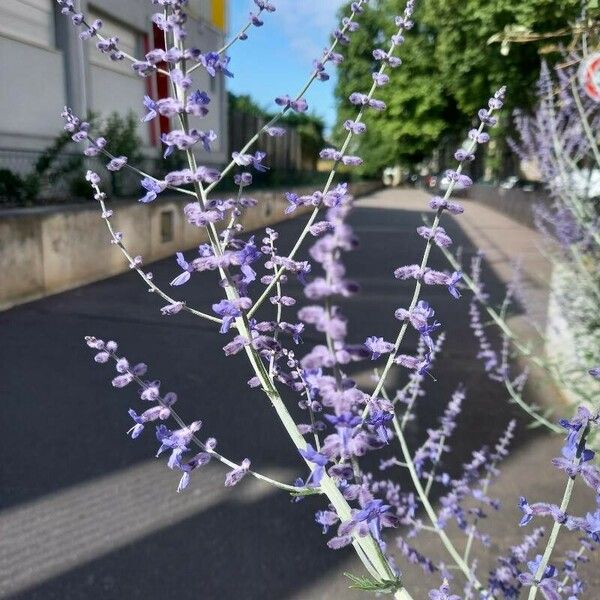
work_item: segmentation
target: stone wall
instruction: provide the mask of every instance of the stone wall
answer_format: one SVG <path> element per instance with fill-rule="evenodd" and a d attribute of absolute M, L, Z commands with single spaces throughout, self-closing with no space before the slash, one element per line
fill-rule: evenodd
<path fill-rule="evenodd" d="M 496 186 L 481 184 L 474 184 L 467 192 L 467 198 L 483 204 L 523 224 L 533 228 L 534 226 L 534 206 L 537 204 L 542 204 L 550 202 L 547 192 L 543 190 L 530 191 L 526 191 L 520 188 L 514 188 L 506 190 Z"/>
<path fill-rule="evenodd" d="M 109 234 L 95 203 L 84 205 L 7 210 L 0 213 L 0 309 L 5 309 L 18 304 L 70 289 L 127 271 L 129 267 L 123 257 L 110 242 Z M 171 256 L 178 250 L 187 250 L 207 240 L 205 232 L 187 223 L 183 216 L 183 206 L 190 200 L 164 198 L 147 206 L 131 200 L 110 202 L 115 214 L 111 220 L 116 230 L 123 232 L 126 245 L 133 255 L 142 255 L 146 264 Z M 296 216 L 284 214 L 288 204 L 282 191 L 254 192 L 258 206 L 247 210 L 241 221 L 247 231 L 256 229 Z M 359 182 L 352 186 L 353 193 L 359 197 L 380 187 L 378 182 Z M 309 193 L 315 190 L 299 189 L 297 193 Z"/>

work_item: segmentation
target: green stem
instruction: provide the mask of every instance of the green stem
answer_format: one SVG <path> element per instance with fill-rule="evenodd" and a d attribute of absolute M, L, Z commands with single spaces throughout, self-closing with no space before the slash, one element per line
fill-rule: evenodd
<path fill-rule="evenodd" d="M 537 582 L 541 581 L 555 546 L 562 524 L 555 521 L 540 563 L 534 577 Z M 560 511 L 565 514 L 569 505 L 573 490 L 575 481 L 575 476 L 568 478 L 565 488 L 560 506 Z M 581 434 L 573 464 L 577 467 L 581 462 L 589 429 L 588 425 Z M 529 590 L 528 600 L 535 600 L 538 589 L 538 585 L 534 583 Z"/>
<path fill-rule="evenodd" d="M 320 209 L 318 206 L 312 212 L 308 221 L 287 258 L 292 260 L 301 246 L 316 218 Z M 276 273 L 274 278 L 254 304 L 247 315 L 251 317 L 268 297 L 273 287 L 286 270 L 281 267 Z M 340 160 L 334 161 L 325 185 L 320 194 L 324 197 L 329 191 L 336 175 Z M 345 153 L 354 135 L 351 129 L 347 135 L 339 151 L 342 156 Z M 373 98 L 377 85 L 374 81 L 367 95 L 368 100 Z M 361 123 L 364 112 L 364 107 L 361 107 L 355 119 L 355 123 Z M 396 48 L 396 44 L 392 42 L 387 53 L 391 56 Z M 379 74 L 383 74 L 386 69 L 386 64 L 384 61 L 379 70 Z M 404 28 L 400 28 L 398 33 L 402 33 Z M 302 93 L 298 96 L 301 97 Z"/>
<path fill-rule="evenodd" d="M 371 399 L 376 398 L 385 384 L 386 379 L 398 353 L 409 323 L 406 320 L 402 325 L 394 344 L 394 348 L 388 357 L 380 379 L 371 396 Z M 426 242 L 424 251 L 420 266 L 421 272 L 427 266 L 433 243 L 433 234 Z M 408 310 L 410 313 L 416 307 L 422 286 L 421 280 L 417 280 L 415 286 L 413 294 Z M 443 208 L 439 208 L 436 212 L 434 220 L 431 228 L 434 233 L 439 225 Z M 454 189 L 455 181 L 450 181 L 443 199 L 448 201 Z M 475 137 L 470 144 L 467 153 L 472 154 L 478 145 Z M 367 417 L 371 407 L 371 403 L 367 403 L 362 415 L 363 419 Z M 456 170 L 459 176 L 462 172 L 464 163 L 460 162 Z M 485 125 L 483 121 L 477 130 L 478 135 L 482 133 Z"/>
<path fill-rule="evenodd" d="M 437 466 L 441 458 L 443 451 L 444 444 L 446 439 L 444 435 L 441 436 L 435 458 L 428 477 L 425 488 L 425 494 L 428 498 L 432 487 Z"/>
<path fill-rule="evenodd" d="M 523 400 L 521 395 L 514 388 L 509 378 L 505 376 L 503 382 L 512 400 L 524 411 L 536 421 L 551 431 L 559 434 L 563 432 L 562 428 L 549 421 L 544 417 L 540 415 L 530 406 Z"/>
<path fill-rule="evenodd" d="M 475 283 L 464 271 L 462 279 L 472 292 L 480 305 L 484 308 L 488 315 L 505 336 L 510 339 L 512 345 L 518 352 L 522 356 L 526 358 L 537 366 L 545 370 L 557 382 L 565 388 L 571 388 L 572 384 L 566 380 L 557 364 L 545 358 L 538 356 L 520 340 L 519 336 L 512 330 L 508 324 L 481 295 L 479 287 Z M 533 418 L 542 425 L 554 433 L 561 433 L 562 430 L 536 413 L 534 409 L 529 406 L 521 399 L 516 403 L 522 408 Z M 460 264 L 454 255 L 446 248 L 441 249 L 445 257 L 453 268 L 457 270 L 461 268 Z M 583 389 L 581 394 L 585 395 Z"/>
<path fill-rule="evenodd" d="M 396 416 L 393 419 L 393 424 L 396 435 L 400 444 L 402 454 L 418 496 L 434 528 L 444 547 L 454 562 L 464 575 L 473 585 L 477 591 L 481 591 L 485 588 L 462 558 L 444 530 L 440 526 L 435 512 L 426 494 L 416 470 L 403 432 Z"/>

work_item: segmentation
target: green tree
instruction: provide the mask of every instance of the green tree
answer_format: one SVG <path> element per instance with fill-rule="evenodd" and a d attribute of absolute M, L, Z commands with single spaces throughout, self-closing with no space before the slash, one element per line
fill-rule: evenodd
<path fill-rule="evenodd" d="M 142 141 L 138 132 L 138 127 L 139 119 L 133 111 L 129 111 L 124 117 L 116 112 L 111 113 L 108 117 L 102 129 L 102 136 L 108 140 L 107 149 L 115 156 L 127 156 L 130 163 L 134 164 L 139 163 L 142 157 L 141 151 Z M 122 194 L 123 180 L 123 174 L 120 172 L 110 172 L 112 192 L 115 196 Z"/>
<path fill-rule="evenodd" d="M 534 100 L 535 83 L 539 70 L 539 44 L 513 44 L 507 57 L 502 55 L 498 44 L 490 45 L 487 39 L 511 25 L 520 25 L 537 32 L 552 31 L 575 19 L 580 11 L 580 0 L 440 0 L 419 0 L 415 16 L 416 27 L 405 34 L 406 42 L 397 52 L 405 64 L 390 72 L 390 83 L 376 92 L 374 96 L 386 102 L 388 109 L 381 113 L 367 112 L 365 119 L 369 131 L 359 140 L 361 157 L 365 160 L 364 173 L 374 174 L 390 164 L 413 165 L 432 155 L 435 149 L 460 139 L 476 113 L 494 90 L 505 84 L 509 89 L 507 106 L 503 115 L 509 115 L 516 106 L 528 108 Z M 361 28 L 353 35 L 351 44 L 342 50 L 345 59 L 341 66 L 336 91 L 339 123 L 355 114 L 346 99 L 354 91 L 365 92 L 373 82 L 362 73 L 377 69 L 371 53 L 375 47 L 386 47 L 394 29 L 393 16 L 402 12 L 405 2 L 397 0 L 375 0 L 365 14 L 360 17 Z"/>

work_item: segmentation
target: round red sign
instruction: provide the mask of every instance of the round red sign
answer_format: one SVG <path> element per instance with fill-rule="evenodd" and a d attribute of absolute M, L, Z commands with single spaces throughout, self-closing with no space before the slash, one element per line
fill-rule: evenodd
<path fill-rule="evenodd" d="M 600 102 L 600 52 L 592 54 L 582 61 L 578 74 L 580 85 L 588 96 L 596 102 Z"/>

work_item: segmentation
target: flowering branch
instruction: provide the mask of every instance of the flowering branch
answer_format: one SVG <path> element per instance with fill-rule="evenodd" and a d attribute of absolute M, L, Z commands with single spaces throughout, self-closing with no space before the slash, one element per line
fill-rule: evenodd
<path fill-rule="evenodd" d="M 475 299 L 484 309 L 493 322 L 500 330 L 504 337 L 508 339 L 519 354 L 537 366 L 543 369 L 552 376 L 554 380 L 562 384 L 568 389 L 572 387 L 572 383 L 566 380 L 556 362 L 545 357 L 536 354 L 523 342 L 519 336 L 510 326 L 505 318 L 494 309 L 483 293 L 482 295 L 480 285 L 465 272 L 462 272 L 462 280 L 474 295 Z M 561 429 L 541 415 L 531 406 L 524 401 L 521 395 L 516 393 L 508 378 L 504 377 L 502 381 L 512 399 L 530 416 L 540 425 L 555 433 L 560 433 Z M 455 255 L 447 248 L 442 247 L 441 251 L 452 267 L 458 270 L 461 266 Z M 585 391 L 577 391 L 581 394 L 585 397 Z M 592 396 L 586 400 L 593 401 Z"/>
<path fill-rule="evenodd" d="M 164 411 L 147 411 L 139 417 L 132 411 L 136 425 L 128 432 L 135 438 L 140 434 L 145 423 L 157 418 L 163 421 L 171 416 L 184 431 L 190 431 L 189 439 L 195 443 L 203 452 L 215 458 L 238 473 L 250 474 L 255 478 L 285 491 L 292 492 L 296 495 L 319 494 L 318 488 L 311 488 L 300 486 L 291 486 L 273 479 L 248 468 L 249 460 L 246 465 L 235 463 L 215 450 L 216 442 L 212 439 L 206 443 L 201 442 L 194 433 L 195 427 L 188 427 L 173 407 L 175 400 L 173 393 L 169 397 L 160 395 L 157 382 L 149 383 L 141 379 L 139 375 L 145 371 L 145 365 L 141 364 L 131 369 L 127 360 L 116 355 L 116 342 L 104 342 L 88 335 L 85 339 L 88 346 L 99 351 L 95 358 L 96 362 L 102 363 L 111 358 L 115 363 L 120 374 L 113 382 L 114 387 L 122 387 L 130 382 L 136 382 L 142 391 L 141 399 L 155 401 Z M 186 486 L 189 479 L 189 471 L 184 471 L 183 479 L 178 492 Z M 175 461 L 171 464 L 178 465 Z"/>
<path fill-rule="evenodd" d="M 90 183 L 95 193 L 94 197 L 99 203 L 101 210 L 101 215 L 106 225 L 111 236 L 111 242 L 119 248 L 121 252 L 128 261 L 130 268 L 135 271 L 149 287 L 151 291 L 156 293 L 170 304 L 160 309 L 163 314 L 173 315 L 182 310 L 189 312 L 194 315 L 201 318 L 218 324 L 222 324 L 222 319 L 187 306 L 185 302 L 176 300 L 167 294 L 154 283 L 151 273 L 147 273 L 141 268 L 143 263 L 141 256 L 133 257 L 129 252 L 123 242 L 123 234 L 114 230 L 109 218 L 113 215 L 113 210 L 108 210 L 105 204 L 105 195 L 99 188 L 99 177 L 95 173 L 88 171 L 86 178 Z"/>
<path fill-rule="evenodd" d="M 429 500 L 417 473 L 409 448 L 397 417 L 394 415 L 392 422 L 395 433 L 400 445 L 402 456 L 411 477 L 411 480 L 423 507 L 444 547 L 456 565 L 462 572 L 468 581 L 472 582 L 476 590 L 481 591 L 484 587 L 463 559 L 446 533 L 440 525 L 436 514 Z"/>
<path fill-rule="evenodd" d="M 593 457 L 593 452 L 586 449 L 586 444 L 591 416 L 587 410 L 580 409 L 579 416 L 570 422 L 563 421 L 565 427 L 570 430 L 563 455 L 571 457 L 571 467 L 561 467 L 566 469 L 569 476 L 564 491 L 560 506 L 557 511 L 552 510 L 551 513 L 555 520 L 543 554 L 540 559 L 532 578 L 528 576 L 524 583 L 531 585 L 528 596 L 528 600 L 535 600 L 539 588 L 548 585 L 550 578 L 547 574 L 547 568 L 561 528 L 567 523 L 568 517 L 566 513 L 570 502 L 575 482 L 576 475 L 582 463 L 589 460 Z M 528 518 L 527 505 L 522 499 L 521 505 L 526 507 L 524 520 Z"/>
<path fill-rule="evenodd" d="M 350 16 L 344 19 L 345 22 L 342 28 L 330 46 L 324 53 L 320 63 L 320 67 L 315 68 L 308 80 L 294 97 L 284 104 L 280 112 L 273 116 L 243 147 L 238 154 L 242 156 L 246 155 L 248 152 L 261 136 L 276 124 L 293 106 L 302 101 L 304 96 L 314 82 L 320 79 L 320 74 L 323 72 L 321 68 L 326 63 L 333 60 L 339 60 L 339 56 L 334 51 L 340 40 L 345 36 L 347 31 L 351 28 L 356 14 L 362 10 L 362 6 L 368 0 L 359 0 L 353 4 L 357 5 L 357 10 L 353 9 Z M 221 171 L 221 180 L 236 166 L 237 162 L 233 160 Z M 218 185 L 218 180 L 207 186 L 207 193 L 213 190 L 216 185 Z M 287 257 L 292 259 L 295 254 L 295 250 Z M 306 235 L 307 229 L 305 229 L 304 237 Z"/>
<path fill-rule="evenodd" d="M 169 75 L 166 71 L 148 63 L 142 61 L 122 50 L 118 45 L 118 37 L 104 37 L 98 32 L 103 26 L 102 20 L 98 19 L 91 24 L 87 22 L 83 14 L 75 10 L 74 0 L 57 0 L 63 15 L 71 15 L 71 20 L 75 26 L 82 26 L 86 28 L 80 33 L 81 40 L 87 40 L 95 37 L 99 40 L 96 46 L 99 52 L 108 56 L 112 61 L 120 61 L 125 59 L 132 63 L 132 68 L 139 74 L 143 76 L 152 71 L 160 73 L 164 75 Z"/>
<path fill-rule="evenodd" d="M 253 0 L 259 9 L 256 14 L 250 13 L 250 17 L 247 23 L 239 30 L 235 36 L 214 54 L 220 55 L 224 54 L 229 49 L 238 41 L 244 41 L 248 38 L 247 31 L 253 26 L 260 27 L 264 24 L 260 17 L 264 11 L 271 12 L 275 12 L 275 6 L 267 0 Z M 200 63 L 190 69 L 187 73 L 192 73 L 194 70 L 202 65 Z"/>
<path fill-rule="evenodd" d="M 362 122 L 365 107 L 380 108 L 373 99 L 374 93 L 378 87 L 387 83 L 386 69 L 392 64 L 396 65 L 400 64 L 394 54 L 397 47 L 402 43 L 404 30 L 412 27 L 411 17 L 414 6 L 414 0 L 409 0 L 405 12 L 405 18 L 398 21 L 400 26 L 396 34 L 392 36 L 392 40 L 386 55 L 387 59 L 383 61 L 378 71 L 373 74 L 373 84 L 367 94 L 353 94 L 350 100 L 361 106 L 354 121 L 347 121 L 345 125 L 348 132 L 344 141 L 339 151 L 335 151 L 333 155 L 333 164 L 331 168 L 325 185 L 322 191 L 315 195 L 318 202 L 328 194 L 335 178 L 339 164 L 343 161 L 345 154 L 354 135 L 363 133 L 367 129 Z M 320 209 L 319 203 L 313 210 L 305 226 L 287 257 L 291 261 L 300 248 L 315 221 Z M 284 269 L 279 269 L 276 274 L 274 279 L 266 288 L 250 309 L 248 315 L 251 317 L 268 297 L 277 281 L 284 273 Z M 340 34 L 343 35 L 350 25 L 354 12 Z M 330 56 L 338 40 L 339 35 L 326 55 Z M 312 80 L 318 76 L 315 72 Z M 303 91 L 298 97 L 303 96 Z"/>
<path fill-rule="evenodd" d="M 437 209 L 433 223 L 428 233 L 423 255 L 419 266 L 406 267 L 406 273 L 399 268 L 396 272 L 396 276 L 403 278 L 414 277 L 416 281 L 410 305 L 406 312 L 407 316 L 414 311 L 418 303 L 422 284 L 422 279 L 427 276 L 427 266 L 433 243 L 441 247 L 446 244 L 436 241 L 436 234 L 439 230 L 439 225 L 443 211 L 449 207 L 448 201 L 457 182 L 461 181 L 463 185 L 471 182 L 470 178 L 462 174 L 464 160 L 471 160 L 478 143 L 485 143 L 490 137 L 484 133 L 485 126 L 496 122 L 492 116 L 493 112 L 502 106 L 505 91 L 502 87 L 490 101 L 489 110 L 482 109 L 480 127 L 473 131 L 469 147 L 465 150 L 460 150 L 456 153 L 456 157 L 459 162 L 457 169 L 453 172 L 446 192 L 443 198 L 435 201 L 434 205 Z M 371 396 L 372 399 L 376 398 L 384 385 L 388 374 L 397 357 L 403 339 L 408 327 L 409 320 L 405 319 L 384 367 L 381 377 Z M 462 274 L 456 273 L 456 281 L 448 277 L 448 286 L 453 295 L 460 296 L 453 287 Z M 371 404 L 367 404 L 363 412 L 363 420 L 368 416 Z M 462 208 L 457 210 L 462 213 Z M 407 269 L 412 269 L 411 273 Z"/>

